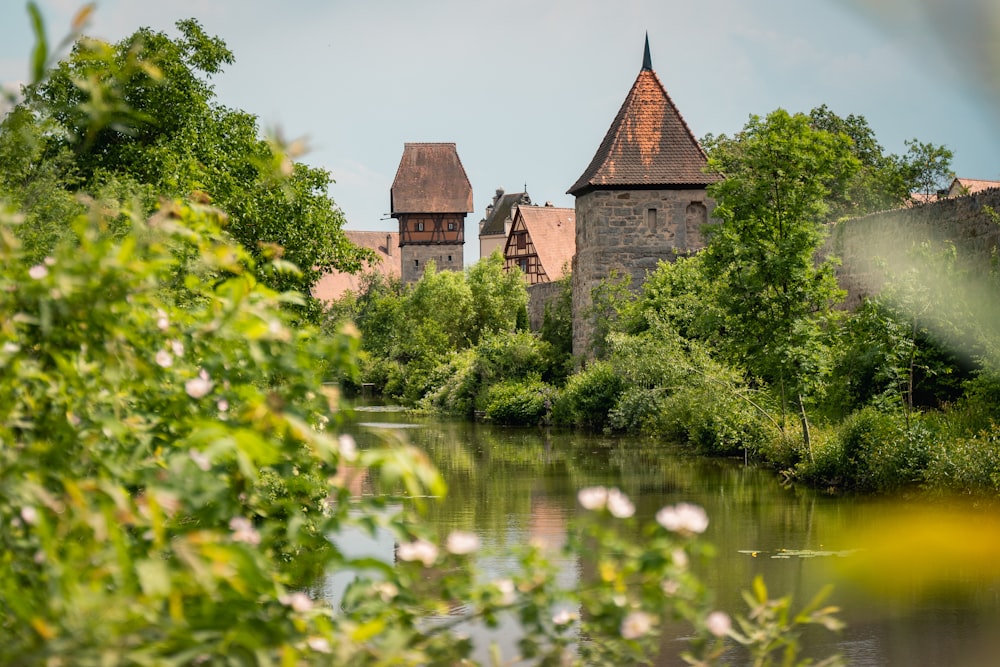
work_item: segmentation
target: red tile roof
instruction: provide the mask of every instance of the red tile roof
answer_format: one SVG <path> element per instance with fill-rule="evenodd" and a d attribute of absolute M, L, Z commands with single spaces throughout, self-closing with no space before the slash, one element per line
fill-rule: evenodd
<path fill-rule="evenodd" d="M 973 179 L 955 177 L 949 189 L 948 196 L 958 196 L 968 194 L 973 194 L 985 190 L 1000 187 L 1000 181 Z"/>
<path fill-rule="evenodd" d="M 404 150 L 390 193 L 391 214 L 408 213 L 467 213 L 473 211 L 472 188 L 458 155 L 455 143 L 405 143 Z"/>
<path fill-rule="evenodd" d="M 654 71 L 644 68 L 638 76 L 590 164 L 568 193 L 578 195 L 594 188 L 636 186 L 703 186 L 720 180 L 721 176 L 703 173 L 707 163 L 706 155 L 670 98 Z"/>
<path fill-rule="evenodd" d="M 549 206 L 518 206 L 514 222 L 519 216 L 523 221 L 539 259 L 539 261 L 549 280 L 553 281 L 562 278 L 564 273 L 568 273 L 575 250 L 575 210 L 571 208 L 560 208 Z"/>
<path fill-rule="evenodd" d="M 381 260 L 373 265 L 366 265 L 362 272 L 355 274 L 332 272 L 324 274 L 312 289 L 312 296 L 321 301 L 332 301 L 340 298 L 346 291 L 350 290 L 356 293 L 360 290 L 362 275 L 374 271 L 389 277 L 399 278 L 401 274 L 401 264 L 398 232 L 364 231 L 345 230 L 344 233 L 350 242 L 357 246 L 372 249 Z"/>

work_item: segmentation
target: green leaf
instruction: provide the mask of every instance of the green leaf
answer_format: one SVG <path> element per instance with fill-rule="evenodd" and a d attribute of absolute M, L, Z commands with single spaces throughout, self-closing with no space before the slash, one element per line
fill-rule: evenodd
<path fill-rule="evenodd" d="M 27 8 L 31 21 L 32 28 L 35 38 L 35 45 L 32 56 L 31 65 L 32 84 L 37 83 L 43 79 L 48 56 L 48 44 L 45 32 L 44 21 L 36 2 L 32 0 L 28 4 Z"/>

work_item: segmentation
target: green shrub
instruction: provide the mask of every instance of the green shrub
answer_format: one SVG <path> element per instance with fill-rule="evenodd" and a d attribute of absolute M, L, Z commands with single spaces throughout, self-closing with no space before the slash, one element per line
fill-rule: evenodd
<path fill-rule="evenodd" d="M 530 378 L 526 380 L 517 380 L 501 382 L 490 387 L 486 393 L 485 404 L 485 417 L 496 424 L 513 425 L 526 425 L 537 424 L 547 420 L 550 412 L 555 392 L 554 388 L 537 378 Z"/>
<path fill-rule="evenodd" d="M 926 474 L 926 481 L 932 487 L 937 489 L 970 492 L 995 493 L 1000 490 L 1000 429 L 995 425 L 971 437 L 961 437 L 945 440 L 933 449 Z"/>
<path fill-rule="evenodd" d="M 887 492 L 921 484 L 924 480 L 936 435 L 918 415 L 913 415 L 908 426 L 905 414 L 880 412 L 872 407 L 866 407 L 848 417 L 839 427 L 836 439 L 823 454 L 820 467 L 811 474 L 837 477 L 846 488 L 868 492 Z"/>
<path fill-rule="evenodd" d="M 586 369 L 570 377 L 564 389 L 559 395 L 553 410 L 553 419 L 558 423 L 579 426 L 594 430 L 600 430 L 610 426 L 609 414 L 616 404 L 620 395 L 625 388 L 625 381 L 609 362 L 594 362 Z"/>

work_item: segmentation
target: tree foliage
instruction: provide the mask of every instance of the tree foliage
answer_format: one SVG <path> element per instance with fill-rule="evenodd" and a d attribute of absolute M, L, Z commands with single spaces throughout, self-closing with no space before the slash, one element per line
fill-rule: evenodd
<path fill-rule="evenodd" d="M 178 22 L 179 38 L 144 28 L 114 45 L 87 38 L 77 40 L 69 57 L 59 63 L 46 80 L 30 87 L 22 106 L 0 126 L 0 154 L 8 156 L 15 145 L 22 153 L 0 163 L 0 182 L 19 182 L 28 189 L 27 196 L 14 196 L 33 224 L 28 246 L 40 254 L 67 232 L 62 214 L 78 194 L 136 201 L 146 215 L 159 205 L 159 197 L 188 197 L 211 202 L 228 213 L 227 229 L 258 262 L 258 277 L 277 290 L 298 290 L 311 306 L 302 312 L 314 317 L 319 306 L 309 301 L 309 291 L 322 272 L 330 270 L 357 271 L 370 254 L 351 245 L 342 232 L 343 216 L 328 194 L 329 173 L 293 160 L 303 151 L 300 143 L 287 146 L 260 138 L 255 116 L 217 104 L 210 80 L 235 59 L 222 40 L 208 35 L 193 18 Z M 29 193 L 46 192 L 44 199 Z"/>

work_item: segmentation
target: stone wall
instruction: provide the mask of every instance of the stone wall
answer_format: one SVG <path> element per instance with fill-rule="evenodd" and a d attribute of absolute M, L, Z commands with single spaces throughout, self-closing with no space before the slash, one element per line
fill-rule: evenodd
<path fill-rule="evenodd" d="M 540 332 L 544 319 L 545 308 L 547 304 L 555 302 L 561 294 L 562 282 L 560 281 L 533 284 L 526 287 L 529 299 L 527 307 L 530 331 Z"/>
<path fill-rule="evenodd" d="M 988 271 L 995 253 L 1000 245 L 1000 225 L 991 211 L 1000 212 L 1000 189 L 991 189 L 972 195 L 946 199 L 934 203 L 869 215 L 833 225 L 824 254 L 832 253 L 841 258 L 842 264 L 838 271 L 838 281 L 848 293 L 846 308 L 856 308 L 863 298 L 877 293 L 892 276 L 914 271 L 928 280 L 940 279 L 928 261 L 926 251 L 919 257 L 917 252 L 922 244 L 929 243 L 931 254 L 939 253 L 945 241 L 953 243 L 959 260 L 981 266 L 983 271 Z"/>
<path fill-rule="evenodd" d="M 655 269 L 659 261 L 673 261 L 678 255 L 702 248 L 705 244 L 701 229 L 711 216 L 714 205 L 704 189 L 642 189 L 636 190 L 595 190 L 576 198 L 576 249 L 572 269 L 573 293 L 574 355 L 588 354 L 593 333 L 593 322 L 584 315 L 591 305 L 591 291 L 614 271 L 620 276 L 631 275 L 631 289 L 638 290 L 647 274 Z"/>
<path fill-rule="evenodd" d="M 408 244 L 400 248 L 401 270 L 401 281 L 406 284 L 417 282 L 423 274 L 429 260 L 434 260 L 438 271 L 448 270 L 462 272 L 464 267 L 463 244 L 435 244 L 431 245 L 413 244 Z"/>

